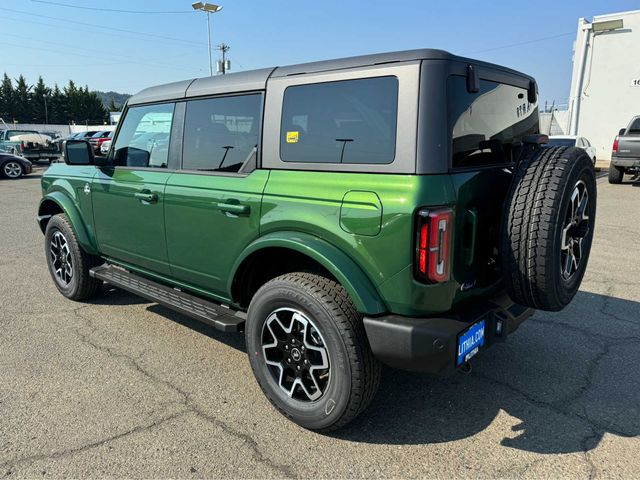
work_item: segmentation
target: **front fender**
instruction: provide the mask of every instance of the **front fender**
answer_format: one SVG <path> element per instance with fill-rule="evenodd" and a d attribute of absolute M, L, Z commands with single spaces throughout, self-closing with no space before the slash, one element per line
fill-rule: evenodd
<path fill-rule="evenodd" d="M 79 245 L 88 253 L 96 255 L 98 254 L 95 242 L 89 235 L 81 214 L 73 199 L 64 191 L 58 190 L 47 194 L 41 199 L 38 211 L 38 221 L 41 222 L 43 215 L 47 215 L 44 206 L 47 202 L 54 202 L 62 210 L 69 220 L 76 235 Z"/>
<path fill-rule="evenodd" d="M 319 238 L 309 234 L 291 231 L 273 232 L 257 239 L 245 249 L 235 263 L 232 270 L 233 274 L 229 276 L 228 291 L 230 291 L 233 280 L 242 263 L 252 254 L 264 248 L 275 247 L 287 248 L 303 254 L 315 260 L 330 272 L 345 289 L 359 312 L 371 315 L 385 313 L 387 309 L 372 283 L 362 270 L 350 257 L 333 245 Z"/>

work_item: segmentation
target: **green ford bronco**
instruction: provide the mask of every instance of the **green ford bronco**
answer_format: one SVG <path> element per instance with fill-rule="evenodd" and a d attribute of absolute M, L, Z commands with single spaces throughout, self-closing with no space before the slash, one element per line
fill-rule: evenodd
<path fill-rule="evenodd" d="M 38 222 L 45 235 L 46 260 L 55 285 L 64 296 L 77 302 L 98 294 L 104 281 L 226 331 L 244 331 L 249 361 L 261 389 L 279 411 L 305 428 L 325 431 L 341 427 L 362 412 L 376 394 L 382 363 L 398 368 L 439 373 L 469 368 L 469 358 L 511 334 L 535 309 L 557 311 L 569 304 L 583 279 L 593 237 L 596 203 L 596 187 L 593 163 L 582 149 L 567 147 L 540 148 L 548 139 L 539 133 L 536 83 L 531 77 L 503 67 L 459 57 L 437 50 L 413 50 L 258 70 L 173 83 L 143 90 L 129 99 L 107 157 L 96 159 L 86 141 L 67 141 L 64 164 L 53 165 L 43 176 Z"/>

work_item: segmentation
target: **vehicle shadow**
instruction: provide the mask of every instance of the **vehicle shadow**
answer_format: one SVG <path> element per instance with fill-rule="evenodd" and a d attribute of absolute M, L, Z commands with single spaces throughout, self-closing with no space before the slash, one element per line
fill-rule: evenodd
<path fill-rule="evenodd" d="M 456 372 L 447 377 L 384 368 L 379 392 L 369 408 L 348 426 L 329 435 L 341 439 L 365 443 L 402 445 L 440 443 L 466 439 L 489 430 L 494 437 L 498 428 L 501 446 L 539 453 L 566 453 L 586 451 L 596 447 L 606 432 L 630 438 L 640 435 L 640 405 L 637 394 L 640 384 L 640 349 L 636 347 L 640 341 L 640 303 L 580 291 L 570 306 L 561 313 L 538 312 L 505 342 L 496 345 L 473 360 L 473 373 L 465 375 Z M 243 334 L 224 333 L 157 304 L 151 304 L 146 309 L 245 353 Z M 134 303 L 138 297 L 113 288 L 104 303 Z M 507 423 L 508 434 L 501 433 Z"/>
<path fill-rule="evenodd" d="M 473 361 L 473 373 L 466 375 L 457 373 L 447 377 L 385 369 L 379 393 L 366 413 L 345 428 L 332 435 L 338 438 L 374 444 L 424 444 L 448 442 L 471 437 L 488 429 L 504 429 L 503 423 L 511 424 L 508 436 L 503 435 L 500 445 L 538 453 L 565 453 L 586 451 L 596 447 L 605 433 L 628 437 L 640 436 L 640 404 L 638 397 L 640 382 L 640 350 L 637 346 L 640 341 L 640 303 L 580 291 L 571 305 L 562 312 L 554 314 L 538 312 L 504 343 L 498 344 Z M 617 330 L 619 337 L 609 336 Z M 498 426 L 492 426 L 498 416 Z"/>

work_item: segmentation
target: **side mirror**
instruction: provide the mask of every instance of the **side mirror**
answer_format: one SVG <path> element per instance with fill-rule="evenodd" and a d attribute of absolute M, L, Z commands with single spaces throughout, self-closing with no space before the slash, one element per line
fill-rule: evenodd
<path fill-rule="evenodd" d="M 623 128 L 619 130 L 618 135 L 620 136 L 624 136 L 626 132 L 626 128 Z"/>
<path fill-rule="evenodd" d="M 92 165 L 95 163 L 94 158 L 93 149 L 89 142 L 82 140 L 67 140 L 64 149 L 64 159 L 66 164 L 71 165 Z"/>

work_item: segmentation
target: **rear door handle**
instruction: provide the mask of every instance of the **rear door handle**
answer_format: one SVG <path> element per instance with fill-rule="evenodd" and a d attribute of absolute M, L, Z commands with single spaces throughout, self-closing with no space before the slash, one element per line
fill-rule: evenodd
<path fill-rule="evenodd" d="M 143 191 L 136 192 L 134 193 L 134 197 L 142 202 L 153 203 L 157 202 L 158 198 L 157 194 L 151 192 L 147 190 L 141 190 Z"/>
<path fill-rule="evenodd" d="M 221 202 L 217 204 L 217 208 L 222 211 L 227 213 L 231 213 L 237 215 L 246 215 L 250 213 L 250 205 L 245 205 L 233 203 L 227 203 Z"/>

